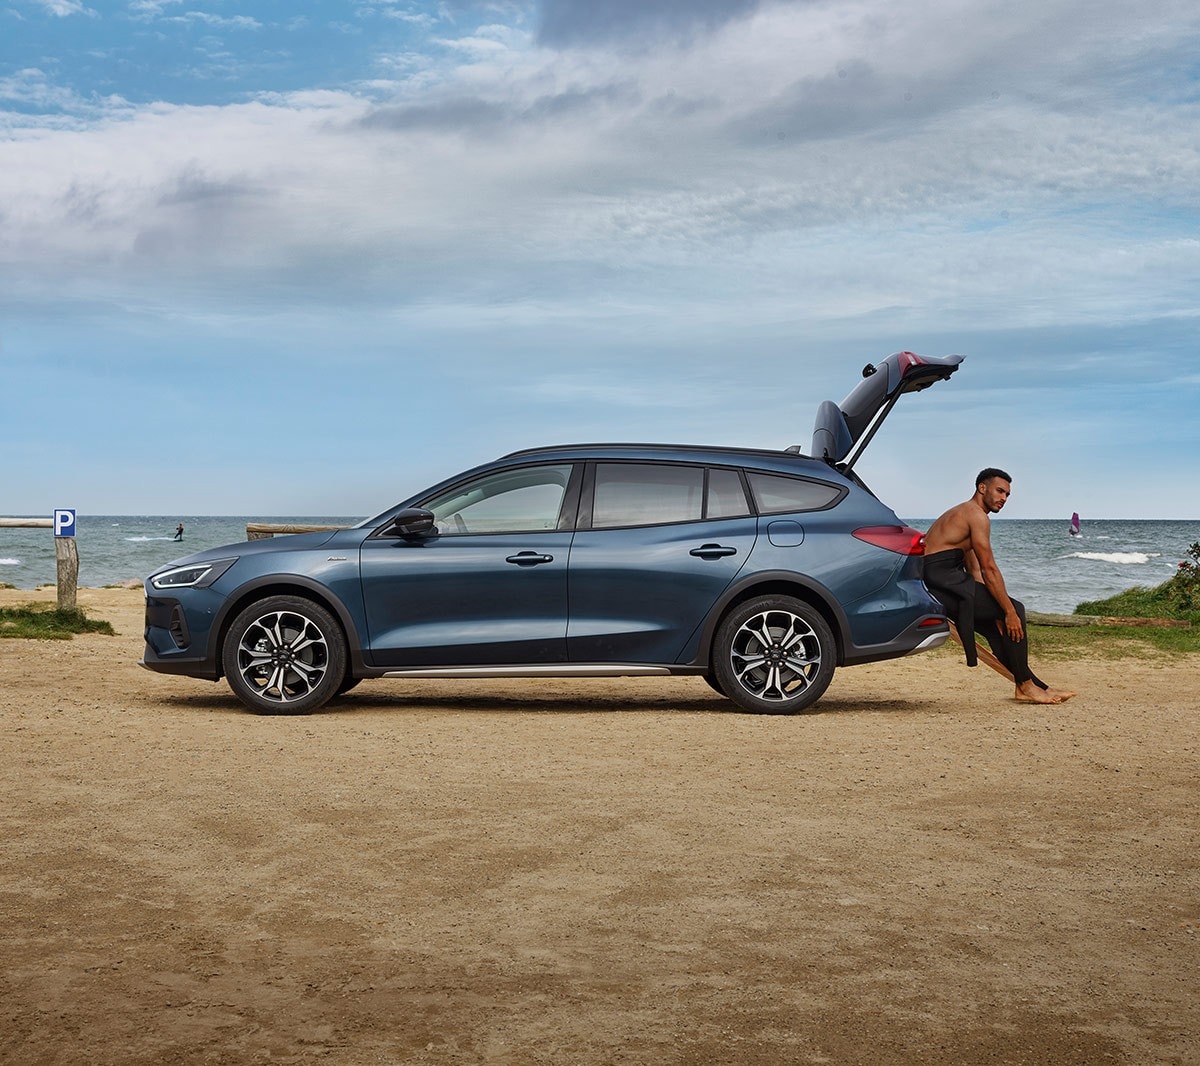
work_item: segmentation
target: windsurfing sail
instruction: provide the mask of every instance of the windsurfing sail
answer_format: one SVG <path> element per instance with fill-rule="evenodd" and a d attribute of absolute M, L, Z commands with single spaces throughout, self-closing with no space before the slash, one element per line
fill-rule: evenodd
<path fill-rule="evenodd" d="M 1079 515 L 1076 511 L 1072 513 L 1069 530 L 1069 535 L 1074 536 L 1079 536 L 1081 532 Z"/>

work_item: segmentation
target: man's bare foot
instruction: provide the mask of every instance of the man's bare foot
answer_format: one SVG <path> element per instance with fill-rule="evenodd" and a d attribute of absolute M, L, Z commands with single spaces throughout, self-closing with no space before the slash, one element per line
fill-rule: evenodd
<path fill-rule="evenodd" d="M 1062 702 L 1064 698 L 1049 690 L 1042 689 L 1031 681 L 1027 681 L 1016 687 L 1014 699 L 1021 702 L 1028 702 L 1042 704 L 1056 704 Z"/>
<path fill-rule="evenodd" d="M 1058 698 L 1058 702 L 1064 702 L 1078 694 L 1072 691 L 1060 690 L 1052 688 L 1048 688 L 1045 692 Z"/>

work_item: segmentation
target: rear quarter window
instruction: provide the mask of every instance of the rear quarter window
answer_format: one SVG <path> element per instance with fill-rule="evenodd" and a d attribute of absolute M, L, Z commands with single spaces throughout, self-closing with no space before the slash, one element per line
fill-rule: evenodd
<path fill-rule="evenodd" d="M 759 514 L 774 514 L 824 510 L 834 505 L 846 494 L 844 487 L 819 481 L 789 476 L 747 471 L 747 479 Z"/>

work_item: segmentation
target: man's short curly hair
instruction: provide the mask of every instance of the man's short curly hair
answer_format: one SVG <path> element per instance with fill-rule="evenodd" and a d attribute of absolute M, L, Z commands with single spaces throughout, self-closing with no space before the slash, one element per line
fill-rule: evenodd
<path fill-rule="evenodd" d="M 981 471 L 978 475 L 975 483 L 977 488 L 981 485 L 997 477 L 1009 482 L 1011 484 L 1012 480 L 1011 476 L 1003 470 L 989 467 Z"/>

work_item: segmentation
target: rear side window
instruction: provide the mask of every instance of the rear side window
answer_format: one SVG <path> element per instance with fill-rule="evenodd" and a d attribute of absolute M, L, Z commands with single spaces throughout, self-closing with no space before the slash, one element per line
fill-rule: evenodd
<path fill-rule="evenodd" d="M 704 481 L 704 467 L 668 464 L 602 463 L 596 465 L 592 523 L 593 528 L 607 528 L 698 521 L 703 517 Z"/>
<path fill-rule="evenodd" d="M 747 477 L 759 514 L 772 514 L 821 510 L 832 506 L 845 493 L 842 487 L 826 483 L 787 476 L 748 471 Z"/>
<path fill-rule="evenodd" d="M 708 474 L 708 494 L 705 515 L 706 519 L 743 517 L 751 513 L 741 479 L 737 470 L 725 468 L 710 468 Z"/>

